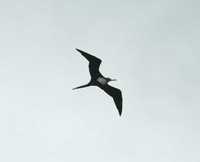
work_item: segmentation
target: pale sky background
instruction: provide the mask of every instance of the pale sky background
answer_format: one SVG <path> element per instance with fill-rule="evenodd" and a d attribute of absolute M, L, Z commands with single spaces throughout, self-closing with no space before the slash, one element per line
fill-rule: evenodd
<path fill-rule="evenodd" d="M 199 73 L 200 65 L 200 0 L 194 0 L 83 0 L 0 0 L 0 7 L 0 112 L 0 161 L 5 162 L 109 162 L 200 162 L 200 77 Z M 93 87 L 72 92 L 72 88 L 88 82 L 89 76 L 87 61 L 74 49 L 79 48 L 97 56 L 103 60 L 101 71 L 104 75 L 118 79 L 119 81 L 111 84 L 122 89 L 124 98 L 123 116 L 119 117 L 112 99 L 105 95 L 100 89 Z"/>

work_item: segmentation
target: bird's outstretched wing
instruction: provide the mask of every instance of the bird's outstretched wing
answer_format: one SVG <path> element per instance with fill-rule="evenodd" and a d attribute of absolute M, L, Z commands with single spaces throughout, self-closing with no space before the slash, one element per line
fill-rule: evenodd
<path fill-rule="evenodd" d="M 100 61 L 102 60 L 85 52 L 79 49 L 75 49 L 82 54 L 89 62 L 89 69 L 91 77 L 98 77 L 100 75 L 99 68 L 102 61 Z"/>
<path fill-rule="evenodd" d="M 112 97 L 118 110 L 120 117 L 122 113 L 122 102 L 123 102 L 121 90 L 111 86 L 107 84 L 106 85 L 100 86 L 99 87 L 103 90 L 109 95 Z"/>

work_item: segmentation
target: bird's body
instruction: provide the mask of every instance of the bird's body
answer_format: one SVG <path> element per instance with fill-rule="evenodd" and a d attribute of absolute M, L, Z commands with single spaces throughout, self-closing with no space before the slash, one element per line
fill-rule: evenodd
<path fill-rule="evenodd" d="M 91 78 L 90 82 L 87 84 L 74 88 L 75 89 L 83 88 L 85 87 L 92 86 L 96 86 L 100 88 L 110 96 L 112 97 L 114 101 L 120 115 L 121 115 L 122 111 L 122 94 L 120 90 L 109 85 L 108 82 L 113 81 L 115 81 L 115 79 L 111 79 L 107 77 L 105 77 L 100 73 L 99 68 L 102 61 L 98 58 L 87 53 L 81 50 L 77 49 L 75 50 L 79 51 L 89 62 L 89 70 Z"/>
<path fill-rule="evenodd" d="M 107 84 L 108 83 L 108 79 L 107 81 L 104 77 L 98 77 L 96 81 L 100 84 L 103 85 Z"/>

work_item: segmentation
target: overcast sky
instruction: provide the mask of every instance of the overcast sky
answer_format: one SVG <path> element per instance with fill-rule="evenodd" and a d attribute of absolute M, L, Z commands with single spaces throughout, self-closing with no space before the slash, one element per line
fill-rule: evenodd
<path fill-rule="evenodd" d="M 200 140 L 200 77 L 199 73 L 200 65 L 200 50 L 199 46 L 200 38 L 200 2 L 196 0 L 84 0 L 0 0 L 0 7 L 0 132 L 0 161 L 5 162 L 105 162 L 200 162 Z M 86 83 L 90 80 L 87 62 L 75 49 L 77 48 L 84 50 L 102 59 L 101 71 L 104 75 L 119 80 L 111 85 L 122 89 L 124 101 L 122 118 L 120 117 L 111 98 L 107 96 L 100 89 L 93 87 L 72 92 L 72 88 Z"/>

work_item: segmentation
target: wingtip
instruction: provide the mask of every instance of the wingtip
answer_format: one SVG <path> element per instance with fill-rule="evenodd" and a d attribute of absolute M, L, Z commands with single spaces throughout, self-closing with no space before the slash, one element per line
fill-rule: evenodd
<path fill-rule="evenodd" d="M 119 116 L 121 117 L 122 113 L 122 109 L 118 109 Z"/>
<path fill-rule="evenodd" d="M 74 48 L 78 51 L 81 52 L 81 50 L 77 48 Z"/>

